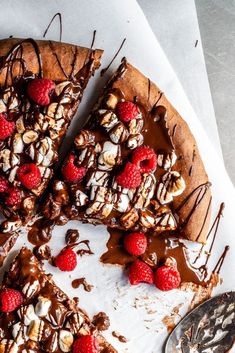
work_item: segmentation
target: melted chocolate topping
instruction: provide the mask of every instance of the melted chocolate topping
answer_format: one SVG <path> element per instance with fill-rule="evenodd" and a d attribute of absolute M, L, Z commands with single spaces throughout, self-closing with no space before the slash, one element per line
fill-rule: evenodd
<path fill-rule="evenodd" d="M 94 286 L 90 284 L 88 284 L 88 283 L 84 277 L 80 278 L 79 278 L 72 281 L 72 287 L 76 289 L 77 288 L 78 288 L 82 285 L 85 291 L 90 292 L 93 288 Z"/>

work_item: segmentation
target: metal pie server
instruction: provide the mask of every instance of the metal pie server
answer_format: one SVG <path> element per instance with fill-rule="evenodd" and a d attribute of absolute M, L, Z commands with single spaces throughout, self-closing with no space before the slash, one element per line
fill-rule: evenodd
<path fill-rule="evenodd" d="M 232 347 L 235 340 L 235 292 L 226 292 L 203 303 L 194 309 L 179 322 L 168 338 L 165 347 L 165 353 L 224 353 L 229 351 Z"/>

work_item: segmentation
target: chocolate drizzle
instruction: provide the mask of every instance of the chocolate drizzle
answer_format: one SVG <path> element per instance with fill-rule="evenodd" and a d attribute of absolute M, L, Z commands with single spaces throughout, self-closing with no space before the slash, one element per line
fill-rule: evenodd
<path fill-rule="evenodd" d="M 195 197 L 195 199 L 192 206 L 187 215 L 183 220 L 181 220 L 179 228 L 181 232 L 185 228 L 192 217 L 194 213 L 199 206 L 203 200 L 209 189 L 211 185 L 210 181 L 205 183 L 200 185 L 195 188 L 183 201 L 176 209 L 176 213 L 180 216 L 180 212 L 190 203 L 193 197 Z M 205 224 L 205 218 L 203 221 L 203 225 L 196 239 L 199 239 L 199 237 Z M 206 212 L 206 218 L 208 214 L 208 209 Z"/>
<path fill-rule="evenodd" d="M 92 49 L 94 45 L 96 37 L 96 35 L 97 31 L 95 29 L 93 32 L 93 36 L 90 48 Z"/>
<path fill-rule="evenodd" d="M 126 40 L 126 38 L 124 38 L 119 48 L 110 62 L 107 67 L 101 70 L 100 75 L 101 76 L 103 76 L 107 71 L 114 61 L 118 55 L 122 48 Z"/>
<path fill-rule="evenodd" d="M 15 44 L 9 51 L 5 57 L 1 58 L 0 69 L 0 74 L 2 73 L 3 69 L 5 69 L 6 67 L 5 86 L 13 84 L 15 80 L 13 73 L 14 68 L 16 63 L 19 63 L 20 67 L 20 69 L 18 69 L 18 77 L 20 76 L 24 76 L 26 73 L 27 67 L 26 69 L 26 64 L 23 58 L 23 45 L 26 43 L 32 45 L 36 55 L 38 63 L 38 76 L 39 78 L 43 77 L 43 73 L 42 66 L 41 56 L 39 48 L 36 42 L 31 38 L 27 38 L 29 39 L 25 39 L 20 42 Z"/>
<path fill-rule="evenodd" d="M 56 18 L 57 16 L 59 19 L 60 30 L 60 34 L 59 39 L 61 43 L 62 39 L 62 17 L 61 13 L 57 12 L 59 13 L 57 13 L 53 16 L 46 29 L 43 35 L 43 38 L 45 38 L 49 29 L 51 26 L 53 22 Z"/>

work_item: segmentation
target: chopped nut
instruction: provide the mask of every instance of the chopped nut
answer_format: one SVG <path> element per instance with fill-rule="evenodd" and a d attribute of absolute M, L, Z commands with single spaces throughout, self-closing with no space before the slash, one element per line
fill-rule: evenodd
<path fill-rule="evenodd" d="M 0 346 L 0 353 L 17 353 L 18 351 L 18 345 L 13 340 L 7 339 L 3 339 L 2 341 L 1 339 Z"/>
<path fill-rule="evenodd" d="M 37 140 L 38 138 L 38 133 L 36 131 L 30 130 L 28 131 L 26 131 L 23 135 L 23 142 L 27 144 L 31 143 Z"/>
<path fill-rule="evenodd" d="M 64 352 L 70 352 L 73 342 L 74 341 L 72 333 L 67 330 L 60 330 L 59 333 L 59 343 L 60 349 Z"/>
<path fill-rule="evenodd" d="M 131 149 L 134 149 L 142 145 L 144 140 L 143 135 L 141 134 L 138 134 L 134 135 L 130 135 L 127 140 L 127 147 Z"/>
<path fill-rule="evenodd" d="M 115 94 L 111 93 L 110 92 L 107 96 L 106 101 L 105 99 L 106 106 L 110 109 L 115 109 L 118 102 L 118 98 Z"/>
<path fill-rule="evenodd" d="M 138 212 L 133 207 L 132 209 L 121 217 L 120 221 L 123 226 L 127 229 L 132 228 L 138 220 L 139 218 Z"/>
<path fill-rule="evenodd" d="M 84 147 L 88 145 L 94 144 L 95 138 L 95 137 L 90 131 L 86 130 L 81 130 L 79 134 L 76 137 L 74 141 L 76 147 L 79 148 Z"/>
<path fill-rule="evenodd" d="M 45 317 L 48 313 L 49 310 L 51 306 L 51 300 L 47 298 L 40 295 L 38 298 L 37 304 L 36 304 L 35 308 L 35 312 L 38 317 Z"/>
<path fill-rule="evenodd" d="M 102 109 L 100 112 L 99 110 L 100 115 L 99 118 L 99 122 L 102 127 L 104 127 L 107 132 L 111 130 L 118 122 L 118 118 L 117 118 L 116 114 L 111 111 L 105 111 L 105 114 Z M 101 113 L 102 111 L 102 115 Z"/>
<path fill-rule="evenodd" d="M 16 124 L 16 128 L 17 132 L 22 134 L 26 129 L 24 125 L 24 120 L 22 115 L 21 117 L 17 119 Z"/>
<path fill-rule="evenodd" d="M 132 119 L 129 123 L 129 132 L 131 135 L 135 135 L 140 133 L 143 127 L 143 119 Z"/>
<path fill-rule="evenodd" d="M 126 141 L 129 135 L 128 129 L 125 126 L 120 120 L 109 132 L 109 136 L 110 138 L 113 143 L 118 144 L 122 143 Z"/>
<path fill-rule="evenodd" d="M 12 137 L 12 145 L 13 153 L 18 153 L 18 154 L 23 152 L 24 147 L 23 138 L 22 140 L 22 135 L 18 133 L 15 133 Z"/>
<path fill-rule="evenodd" d="M 44 329 L 44 321 L 43 321 L 39 319 L 32 321 L 31 324 L 29 326 L 27 334 L 28 334 L 29 338 L 33 341 L 37 342 L 41 340 L 43 335 Z"/>
<path fill-rule="evenodd" d="M 142 226 L 146 228 L 150 228 L 154 227 L 155 220 L 154 215 L 151 211 L 147 210 L 140 210 L 140 222 Z"/>
<path fill-rule="evenodd" d="M 121 151 L 120 146 L 112 143 L 113 142 L 107 141 L 106 141 L 103 146 L 102 150 L 98 159 L 98 168 L 101 170 L 108 170 L 106 171 L 112 170 L 114 166 L 119 164 L 121 159 Z"/>
<path fill-rule="evenodd" d="M 172 153 L 158 153 L 158 157 L 157 162 L 158 160 L 158 166 L 161 167 L 166 170 L 170 169 L 175 163 L 177 159 L 177 157 L 174 151 L 170 152 Z"/>

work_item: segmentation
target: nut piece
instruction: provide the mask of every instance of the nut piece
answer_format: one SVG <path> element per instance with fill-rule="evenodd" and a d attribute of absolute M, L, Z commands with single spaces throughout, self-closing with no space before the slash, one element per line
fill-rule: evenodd
<path fill-rule="evenodd" d="M 1 339 L 0 346 L 0 353 L 17 353 L 18 351 L 18 345 L 13 340 L 7 339 L 3 339 L 2 341 Z"/>
<path fill-rule="evenodd" d="M 105 129 L 108 133 L 113 127 L 117 125 L 118 121 L 118 119 L 115 113 L 111 111 L 105 110 L 99 110 L 98 113 L 99 113 L 99 117 L 98 117 L 100 125 L 105 128 Z"/>
<path fill-rule="evenodd" d="M 112 201 L 112 194 L 111 189 L 105 187 L 99 186 L 93 186 L 91 187 L 90 196 L 90 200 L 94 200 L 100 202 L 104 202 L 111 203 Z"/>
<path fill-rule="evenodd" d="M 37 342 L 41 340 L 43 336 L 44 330 L 44 321 L 38 319 L 31 322 L 31 324 L 29 326 L 27 334 L 28 334 L 29 339 L 31 339 L 33 341 Z"/>
<path fill-rule="evenodd" d="M 132 228 L 135 224 L 138 221 L 139 217 L 138 213 L 136 209 L 132 208 L 129 212 L 123 215 L 120 219 L 120 221 L 123 227 L 125 227 L 127 229 Z"/>
<path fill-rule="evenodd" d="M 101 186 L 106 187 L 108 183 L 109 175 L 109 173 L 105 171 L 95 170 L 97 171 L 93 171 L 87 180 L 87 184 L 86 185 L 88 188 L 92 186 Z"/>
<path fill-rule="evenodd" d="M 95 164 L 95 158 L 96 154 L 93 146 L 88 146 L 83 149 L 80 150 L 80 154 L 78 157 L 78 159 L 79 163 L 83 165 L 83 167 L 88 168 L 86 169 L 93 167 Z"/>
<path fill-rule="evenodd" d="M 123 213 L 128 211 L 130 207 L 130 199 L 128 195 L 128 194 L 117 192 L 119 193 L 115 193 L 113 197 L 114 208 L 119 212 Z"/>
<path fill-rule="evenodd" d="M 170 202 L 173 200 L 173 196 L 176 196 L 181 195 L 185 188 L 185 182 L 183 178 L 178 172 L 174 171 L 170 171 L 163 175 L 162 180 L 158 187 L 157 193 L 157 197 L 159 201 L 161 204 L 165 204 Z"/>
<path fill-rule="evenodd" d="M 150 173 L 149 174 L 145 173 L 143 176 L 142 181 L 139 187 L 137 188 L 133 201 L 134 204 L 136 209 L 144 208 L 148 206 L 154 194 L 156 184 L 156 180 L 154 175 Z"/>
<path fill-rule="evenodd" d="M 113 142 L 107 141 L 106 141 L 103 146 L 102 150 L 98 159 L 98 168 L 101 170 L 108 170 L 106 171 L 112 170 L 114 166 L 119 164 L 120 162 L 121 151 L 120 146 L 112 143 Z"/>
<path fill-rule="evenodd" d="M 26 281 L 26 283 L 22 289 L 22 293 L 24 294 L 27 299 L 30 299 L 35 296 L 40 289 L 40 285 L 38 280 L 37 279 L 31 282 L 32 278 L 30 276 L 27 283 Z"/>
<path fill-rule="evenodd" d="M 131 149 L 134 149 L 142 145 L 144 140 L 143 135 L 141 134 L 138 134 L 134 135 L 130 135 L 127 140 L 127 147 Z"/>
<path fill-rule="evenodd" d="M 79 134 L 76 137 L 74 141 L 75 145 L 78 149 L 84 147 L 88 145 L 94 144 L 95 138 L 95 136 L 88 130 L 81 130 Z"/>
<path fill-rule="evenodd" d="M 38 298 L 38 301 L 35 307 L 35 312 L 38 317 L 45 317 L 48 313 L 51 306 L 51 300 L 40 295 Z"/>
<path fill-rule="evenodd" d="M 24 306 L 20 308 L 17 312 L 17 313 L 22 321 L 23 319 L 24 325 L 28 326 L 31 322 L 39 318 L 37 316 L 35 313 L 34 306 L 31 304 L 27 305 L 29 306 Z"/>
<path fill-rule="evenodd" d="M 66 81 L 62 82 L 56 85 L 55 90 L 55 92 L 57 96 L 61 95 L 62 91 L 64 93 L 66 87 L 70 86 L 71 82 L 70 84 L 70 81 Z"/>
<path fill-rule="evenodd" d="M 77 334 L 84 323 L 85 321 L 85 315 L 82 313 L 78 313 L 71 315 L 68 319 L 68 320 L 66 324 L 66 328 L 68 328 L 73 335 Z"/>
<path fill-rule="evenodd" d="M 51 138 L 47 136 L 46 137 L 42 139 L 36 143 L 32 143 L 26 151 L 26 152 L 37 165 L 41 165 L 42 166 L 47 167 L 51 165 L 57 160 L 58 156 L 55 150 L 54 144 Z"/>
<path fill-rule="evenodd" d="M 25 343 L 28 338 L 26 333 L 27 331 L 27 327 L 25 327 L 20 321 L 12 326 L 12 335 L 16 344 L 19 345 L 21 345 Z"/>
<path fill-rule="evenodd" d="M 102 218 L 107 218 L 111 212 L 113 208 L 113 204 L 106 203 L 94 201 L 86 210 L 86 214 L 87 216 L 91 216 L 95 218 L 104 219 Z"/>
<path fill-rule="evenodd" d="M 112 93 L 109 93 L 107 96 L 106 101 L 105 99 L 106 106 L 110 109 L 115 109 L 118 102 L 118 97 Z"/>
<path fill-rule="evenodd" d="M 10 169 L 19 164 L 20 161 L 18 156 L 10 151 L 9 149 L 5 149 L 0 152 L 0 168 L 5 172 Z"/>
<path fill-rule="evenodd" d="M 66 330 L 60 330 L 59 333 L 59 343 L 60 349 L 64 352 L 68 352 L 70 351 L 74 340 L 73 337 L 72 333 Z"/>
<path fill-rule="evenodd" d="M 23 142 L 27 144 L 31 143 L 37 140 L 38 138 L 38 133 L 36 131 L 30 130 L 28 131 L 26 131 L 23 135 Z"/>
<path fill-rule="evenodd" d="M 158 156 L 157 162 L 159 167 L 161 167 L 166 170 L 170 169 L 175 163 L 177 159 L 177 157 L 174 151 L 170 152 L 172 153 L 159 153 Z"/>
<path fill-rule="evenodd" d="M 129 123 L 129 132 L 131 135 L 135 135 L 140 133 L 143 127 L 144 123 L 143 124 L 143 119 L 139 119 L 141 118 L 137 119 L 132 119 Z"/>
<path fill-rule="evenodd" d="M 25 211 L 26 209 L 27 213 L 28 213 L 34 209 L 35 205 L 35 198 L 34 196 L 30 196 L 26 198 L 23 201 L 23 207 Z"/>
<path fill-rule="evenodd" d="M 75 191 L 75 205 L 79 207 L 82 206 L 86 205 L 87 204 L 89 200 L 87 195 L 79 189 Z"/>
<path fill-rule="evenodd" d="M 128 130 L 125 126 L 120 120 L 109 132 L 109 136 L 112 142 L 116 144 L 118 144 L 122 143 L 126 141 L 129 135 L 129 131 Z"/>
<path fill-rule="evenodd" d="M 25 130 L 26 129 L 24 125 L 24 120 L 23 116 L 21 116 L 17 119 L 16 124 L 16 128 L 17 132 L 22 134 Z"/>
<path fill-rule="evenodd" d="M 62 118 L 64 111 L 64 106 L 60 104 L 56 103 L 52 103 L 47 107 L 46 111 L 46 115 L 47 115 L 52 118 L 57 119 L 55 120 Z"/>
<path fill-rule="evenodd" d="M 157 231 L 174 230 L 177 228 L 177 224 L 176 220 L 171 211 L 169 207 L 165 206 L 160 206 L 157 210 L 155 217 L 155 224 L 154 229 Z"/>
<path fill-rule="evenodd" d="M 140 213 L 140 222 L 143 227 L 148 228 L 152 228 L 154 227 L 155 219 L 154 215 L 151 211 L 147 210 L 141 210 Z"/>

